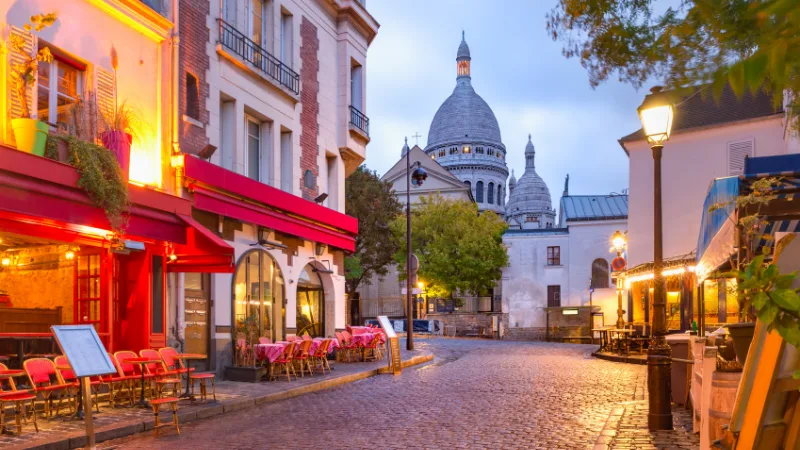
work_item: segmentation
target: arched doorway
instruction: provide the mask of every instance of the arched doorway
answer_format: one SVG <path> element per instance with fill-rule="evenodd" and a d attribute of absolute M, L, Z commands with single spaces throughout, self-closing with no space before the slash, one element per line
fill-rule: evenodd
<path fill-rule="evenodd" d="M 240 332 L 248 338 L 267 337 L 274 341 L 283 339 L 285 330 L 285 290 L 284 281 L 280 268 L 270 254 L 263 250 L 258 249 L 248 251 L 239 259 L 233 281 L 234 312 L 234 340 Z"/>
<path fill-rule="evenodd" d="M 311 264 L 305 266 L 298 277 L 297 296 L 296 306 L 297 308 L 297 322 L 296 327 L 298 337 L 307 333 L 312 337 L 324 337 L 324 317 L 325 313 L 324 306 L 324 292 L 321 277 Z"/>

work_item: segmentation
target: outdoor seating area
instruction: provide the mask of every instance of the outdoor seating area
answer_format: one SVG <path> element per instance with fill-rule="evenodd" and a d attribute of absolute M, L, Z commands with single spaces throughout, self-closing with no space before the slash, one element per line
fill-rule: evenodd
<path fill-rule="evenodd" d="M 649 340 L 649 336 L 643 333 L 643 327 L 637 327 L 632 324 L 628 324 L 623 328 L 618 328 L 615 326 L 607 326 L 591 329 L 594 336 L 599 336 L 599 341 L 600 347 L 596 354 L 600 355 L 617 356 L 627 358 L 645 357 Z"/>
<path fill-rule="evenodd" d="M 206 355 L 198 354 L 178 353 L 174 348 L 166 347 L 157 350 L 145 348 L 138 353 L 131 351 L 118 351 L 107 354 L 118 372 L 110 374 L 84 378 L 89 380 L 93 407 L 99 413 L 119 408 L 142 408 L 153 412 L 157 423 L 154 429 L 157 434 L 162 425 L 158 423 L 161 409 L 172 413 L 172 422 L 162 426 L 173 426 L 179 434 L 178 415 L 179 401 L 195 402 L 199 400 L 203 403 L 209 402 L 208 387 L 211 386 L 210 398 L 216 402 L 215 374 L 211 373 L 200 373 L 187 366 L 187 361 L 206 359 Z M 39 432 L 41 421 L 63 420 L 67 421 L 83 417 L 83 400 L 81 394 L 81 381 L 77 378 L 67 357 L 56 353 L 46 357 L 30 354 L 26 357 L 19 353 L 11 357 L 4 354 L 0 359 L 10 364 L 0 363 L 0 434 L 12 434 L 16 436 Z M 6 333 L 0 339 L 12 339 L 25 345 L 24 335 L 10 336 Z M 199 385 L 199 399 L 194 396 L 195 385 Z M 38 335 L 30 339 L 42 340 L 42 336 Z"/>

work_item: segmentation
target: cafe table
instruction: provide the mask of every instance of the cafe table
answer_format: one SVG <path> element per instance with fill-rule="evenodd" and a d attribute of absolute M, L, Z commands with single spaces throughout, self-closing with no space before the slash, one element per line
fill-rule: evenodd
<path fill-rule="evenodd" d="M 617 344 L 617 349 L 618 353 L 623 354 L 623 342 L 624 340 L 626 350 L 627 346 L 628 337 L 636 331 L 632 329 L 619 329 L 615 328 L 610 330 L 609 329 L 609 333 L 615 333 L 618 335 Z"/>
<path fill-rule="evenodd" d="M 162 361 L 159 359 L 155 359 L 143 357 L 138 357 L 136 358 L 128 358 L 123 361 L 129 363 L 140 365 L 141 379 L 140 401 L 136 404 L 142 407 L 149 409 L 150 405 L 145 399 L 145 365 L 155 363 L 159 363 Z"/>
<path fill-rule="evenodd" d="M 596 332 L 600 333 L 601 344 L 600 351 L 607 351 L 610 344 L 609 330 L 610 331 L 615 328 L 611 326 L 605 326 L 603 327 L 590 329 L 592 333 Z"/>
<path fill-rule="evenodd" d="M 186 375 L 186 385 L 185 392 L 179 398 L 187 398 L 191 401 L 195 401 L 195 397 L 191 394 L 189 389 L 190 379 L 190 371 L 188 361 L 193 360 L 203 360 L 207 359 L 207 355 L 203 354 L 190 353 L 176 354 L 174 358 L 184 361 L 182 364 L 184 369 L 186 370 L 185 377 Z"/>
<path fill-rule="evenodd" d="M 52 333 L 48 332 L 44 333 L 22 332 L 5 332 L 0 334 L 0 340 L 14 340 L 17 344 L 17 360 L 20 367 L 22 367 L 24 359 L 24 341 L 37 340 L 52 340 Z"/>

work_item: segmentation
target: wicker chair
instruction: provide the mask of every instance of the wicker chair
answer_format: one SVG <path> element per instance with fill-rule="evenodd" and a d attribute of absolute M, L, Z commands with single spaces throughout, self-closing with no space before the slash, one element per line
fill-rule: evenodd
<path fill-rule="evenodd" d="M 274 368 L 277 366 L 280 373 L 282 367 L 285 371 L 288 381 L 291 381 L 290 372 L 294 374 L 295 378 L 297 378 L 296 372 L 294 368 L 294 362 L 293 364 L 295 350 L 296 346 L 295 342 L 291 342 L 286 345 L 282 354 L 279 358 L 274 361 L 271 372 L 274 374 Z M 275 378 L 272 375 L 271 378 Z"/>

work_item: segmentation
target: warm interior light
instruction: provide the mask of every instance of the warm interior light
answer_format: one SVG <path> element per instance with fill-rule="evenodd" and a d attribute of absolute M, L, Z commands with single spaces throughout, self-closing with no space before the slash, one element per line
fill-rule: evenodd
<path fill-rule="evenodd" d="M 418 282 L 417 285 L 419 289 L 423 289 L 424 287 L 424 283 L 422 282 Z"/>
<path fill-rule="evenodd" d="M 5 258 L 2 258 L 2 265 L 5 266 L 10 266 L 11 262 L 11 259 L 7 257 L 3 257 Z"/>
<path fill-rule="evenodd" d="M 173 253 L 171 253 L 168 257 L 171 262 L 173 262 L 177 260 L 179 258 Z"/>
<path fill-rule="evenodd" d="M 310 309 L 309 305 L 303 305 L 302 307 L 302 311 L 303 315 L 310 316 Z"/>
<path fill-rule="evenodd" d="M 185 159 L 184 154 L 176 154 L 171 156 L 171 164 L 173 168 L 183 168 L 185 164 L 184 157 Z"/>
<path fill-rule="evenodd" d="M 131 146 L 129 177 L 130 181 L 157 187 L 161 187 L 162 181 L 162 172 L 161 149 L 160 140 L 156 133 L 146 129 L 142 130 L 137 130 L 137 134 Z"/>
<path fill-rule="evenodd" d="M 68 260 L 73 260 L 75 256 L 75 253 L 72 251 L 70 250 L 65 253 L 65 258 Z"/>

